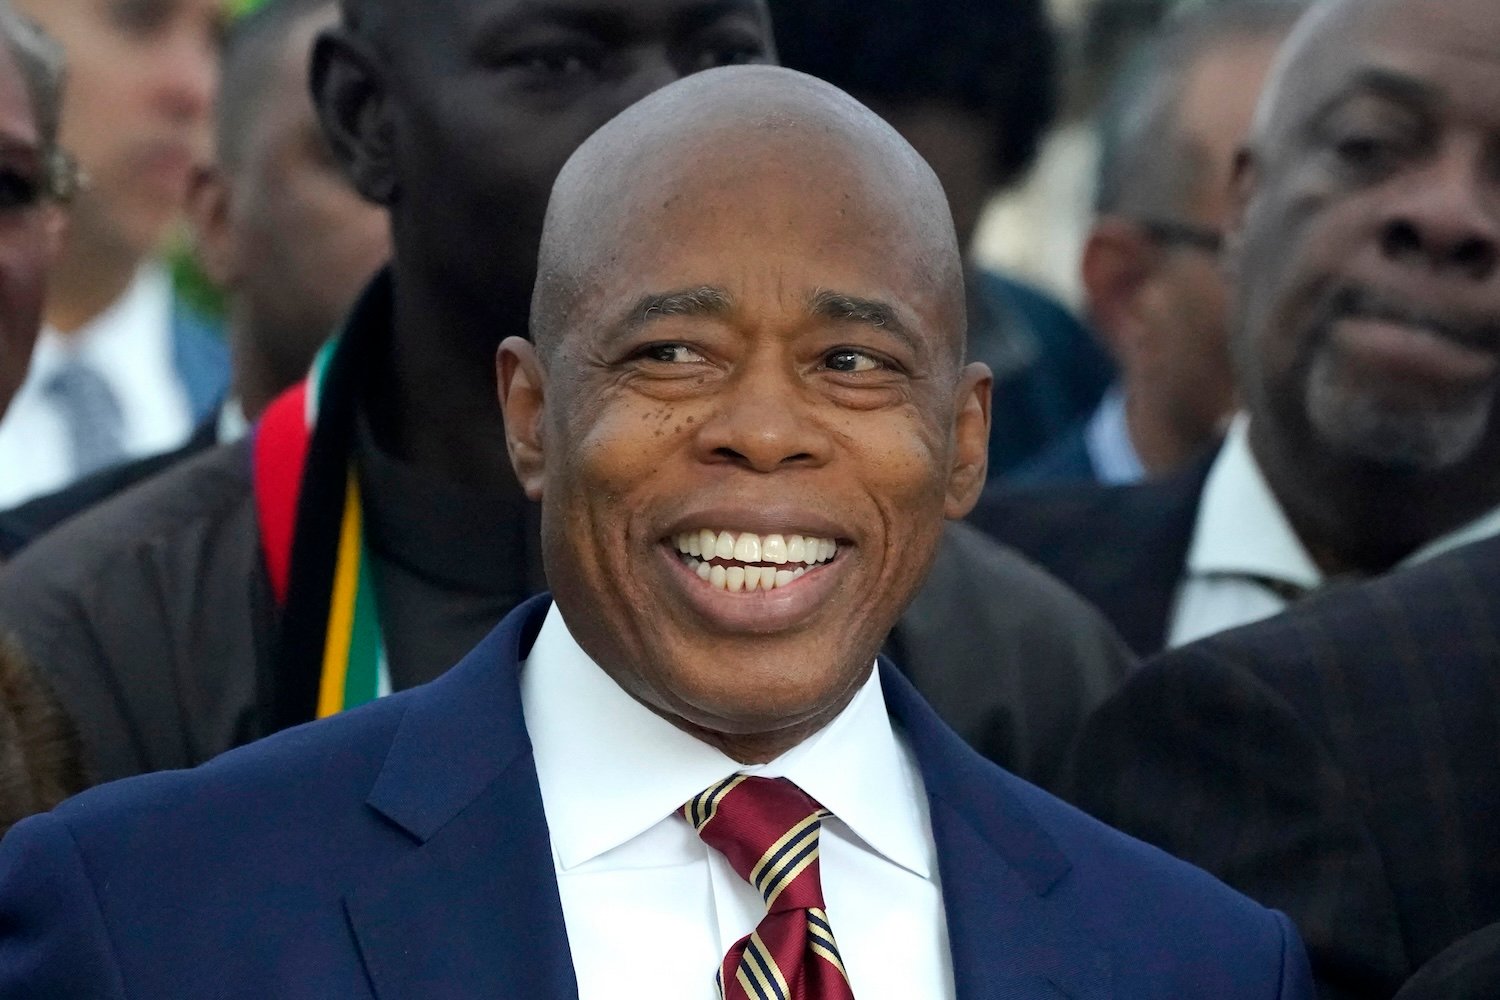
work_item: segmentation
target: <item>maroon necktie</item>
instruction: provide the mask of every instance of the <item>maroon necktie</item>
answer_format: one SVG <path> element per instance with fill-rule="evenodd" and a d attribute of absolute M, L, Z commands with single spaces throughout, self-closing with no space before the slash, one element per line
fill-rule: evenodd
<path fill-rule="evenodd" d="M 831 814 L 789 780 L 734 775 L 699 794 L 683 807 L 683 813 L 706 844 L 723 854 L 738 874 L 760 891 L 768 911 L 754 931 L 733 946 L 724 959 L 716 981 L 723 1000 L 854 1000 L 826 913 L 819 873 L 819 837 L 822 818 Z"/>

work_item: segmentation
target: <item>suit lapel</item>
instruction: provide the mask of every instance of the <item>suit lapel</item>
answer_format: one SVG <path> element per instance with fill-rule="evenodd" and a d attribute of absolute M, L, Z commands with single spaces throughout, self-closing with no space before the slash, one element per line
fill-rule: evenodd
<path fill-rule="evenodd" d="M 417 846 L 389 869 L 374 873 L 345 899 L 345 907 L 376 995 L 381 1000 L 421 1000 L 455 995 L 544 1000 L 577 998 L 577 991 L 555 876 L 549 835 L 520 705 L 516 666 L 541 625 L 549 601 L 537 598 L 518 609 L 467 658 L 427 690 L 431 696 L 414 701 L 403 718 L 382 771 L 370 795 L 368 804 L 393 824 L 392 835 L 414 840 Z"/>
<path fill-rule="evenodd" d="M 939 863 L 958 1000 L 1057 1000 L 1103 1000 L 1111 996 L 1109 956 L 1079 933 L 1073 897 L 1062 888 L 1072 865 L 1008 785 L 1016 780 L 973 752 L 943 725 L 894 667 L 883 661 L 881 678 L 890 712 L 911 743 L 926 785 Z"/>

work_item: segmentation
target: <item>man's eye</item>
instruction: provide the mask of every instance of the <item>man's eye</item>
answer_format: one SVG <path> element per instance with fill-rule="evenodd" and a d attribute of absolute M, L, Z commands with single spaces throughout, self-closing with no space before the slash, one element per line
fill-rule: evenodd
<path fill-rule="evenodd" d="M 827 369 L 842 373 L 858 373 L 879 370 L 887 366 L 873 356 L 862 351 L 850 349 L 842 349 L 826 355 L 824 363 Z"/>
<path fill-rule="evenodd" d="M 641 350 L 639 356 L 649 360 L 667 364 L 681 364 L 701 362 L 705 360 L 699 353 L 684 345 L 668 343 L 651 345 Z"/>
<path fill-rule="evenodd" d="M 1334 150 L 1340 160 L 1352 166 L 1363 168 L 1376 168 L 1390 158 L 1394 151 L 1395 144 L 1384 137 L 1368 134 L 1354 134 L 1341 137 L 1335 143 Z"/>
<path fill-rule="evenodd" d="M 732 65 L 745 65 L 763 63 L 767 58 L 764 46 L 742 44 L 731 46 L 715 47 L 703 50 L 697 58 L 696 69 L 701 70 Z"/>
<path fill-rule="evenodd" d="M 0 168 L 0 211 L 15 211 L 31 207 L 41 198 L 41 183 L 13 168 Z"/>
<path fill-rule="evenodd" d="M 506 60 L 507 66 L 521 71 L 535 78 L 555 80 L 571 79 L 595 70 L 597 61 L 592 54 L 576 47 L 559 47 L 533 49 L 515 54 Z"/>

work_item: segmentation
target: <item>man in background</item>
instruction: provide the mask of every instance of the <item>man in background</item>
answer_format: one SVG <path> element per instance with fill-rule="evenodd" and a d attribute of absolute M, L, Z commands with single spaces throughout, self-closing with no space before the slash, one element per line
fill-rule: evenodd
<path fill-rule="evenodd" d="M 1219 257 L 1230 212 L 1231 172 L 1277 48 L 1307 4 L 1306 0 L 1235 0 L 1199 8 L 1169 21 L 1121 74 L 1103 110 L 1095 221 L 1085 243 L 1080 268 L 1091 326 L 1107 344 L 1119 367 L 1120 376 L 1093 414 L 1008 477 L 1010 483 L 1097 482 L 1116 486 L 1171 474 L 1216 446 L 1236 405 L 1227 339 L 1227 291 Z"/>
<path fill-rule="evenodd" d="M 385 212 L 361 198 L 338 168 L 318 125 L 307 88 L 306 65 L 315 34 L 338 18 L 336 0 L 272 0 L 233 23 L 223 54 L 223 84 L 217 111 L 217 162 L 197 170 L 189 197 L 189 213 L 197 234 L 198 258 L 208 277 L 226 293 L 227 335 L 233 360 L 230 393 L 217 417 L 203 421 L 183 448 L 109 467 L 84 478 L 64 490 L 34 499 L 0 515 L 0 533 L 9 533 L 10 542 L 0 537 L 0 556 L 5 556 L 71 517 L 209 447 L 237 439 L 273 397 L 304 377 L 318 348 L 335 332 L 342 316 L 365 282 L 389 256 L 389 224 Z"/>
<path fill-rule="evenodd" d="M 1321 34 L 1263 97 L 1250 145 L 1237 164 L 1233 231 L 1226 253 L 1232 279 L 1231 352 L 1243 414 L 1232 422 L 1222 449 L 1207 463 L 1153 489 L 1058 488 L 987 496 L 976 509 L 975 522 L 1025 552 L 1096 604 L 1142 655 L 1277 614 L 1297 599 L 1329 583 L 1378 575 L 1500 531 L 1500 248 L 1500 222 L 1492 211 L 1491 172 L 1475 146 L 1439 145 L 1434 137 L 1460 131 L 1448 116 L 1311 72 L 1316 65 L 1342 66 L 1360 51 Z"/>
<path fill-rule="evenodd" d="M 181 215 L 193 171 L 209 159 L 220 38 L 226 16 L 220 0 L 16 0 L 18 10 L 33 17 L 69 54 L 69 85 L 61 125 L 62 143 L 77 156 L 86 180 L 71 208 L 68 233 L 48 290 L 46 321 L 29 376 L 0 435 L 0 507 L 63 487 L 79 476 L 127 458 L 175 448 L 219 405 L 228 382 L 228 352 L 217 333 L 182 307 L 159 253 Z"/>
<path fill-rule="evenodd" d="M 1500 376 L 1500 126 L 1500 27 L 1487 0 L 1334 0 L 1299 28 L 1242 170 L 1250 201 L 1237 242 L 1247 299 L 1240 320 L 1264 341 L 1252 390 L 1249 446 L 1293 524 L 1320 559 L 1356 556 L 1413 564 L 1361 585 L 1332 588 L 1270 619 L 1173 652 L 1146 667 L 1091 721 L 1076 751 L 1070 795 L 1098 817 L 1203 867 L 1299 923 L 1326 998 L 1385 998 L 1456 941 L 1500 920 L 1500 768 L 1500 538 L 1494 534 L 1500 447 L 1495 401 Z M 1245 515 L 1235 525 L 1249 545 L 1271 550 L 1279 538 Z M 1306 518 L 1321 509 L 1333 525 L 1309 532 Z"/>
<path fill-rule="evenodd" d="M 1087 330 L 1060 304 L 1028 285 L 981 267 L 972 261 L 974 233 L 990 197 L 1023 178 L 1053 117 L 1057 88 L 1056 41 L 1042 0 L 978 3 L 961 0 L 772 0 L 781 63 L 844 88 L 884 117 L 929 161 L 943 183 L 969 264 L 969 355 L 989 365 L 996 378 L 989 464 L 990 477 L 998 477 L 1038 452 L 1093 408 L 1113 374 L 1111 361 Z"/>

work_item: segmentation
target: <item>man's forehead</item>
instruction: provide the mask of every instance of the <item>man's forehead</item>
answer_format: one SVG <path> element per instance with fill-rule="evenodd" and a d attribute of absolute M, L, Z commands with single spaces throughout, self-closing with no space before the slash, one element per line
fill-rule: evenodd
<path fill-rule="evenodd" d="M 564 27 L 620 31 L 666 27 L 671 28 L 707 24 L 736 14 L 767 20 L 765 0 L 449 0 L 437 5 L 428 0 L 347 0 L 355 12 L 399 14 L 403 32 L 411 27 L 434 28 L 440 20 L 466 34 L 516 28 L 532 24 L 552 24 Z"/>

